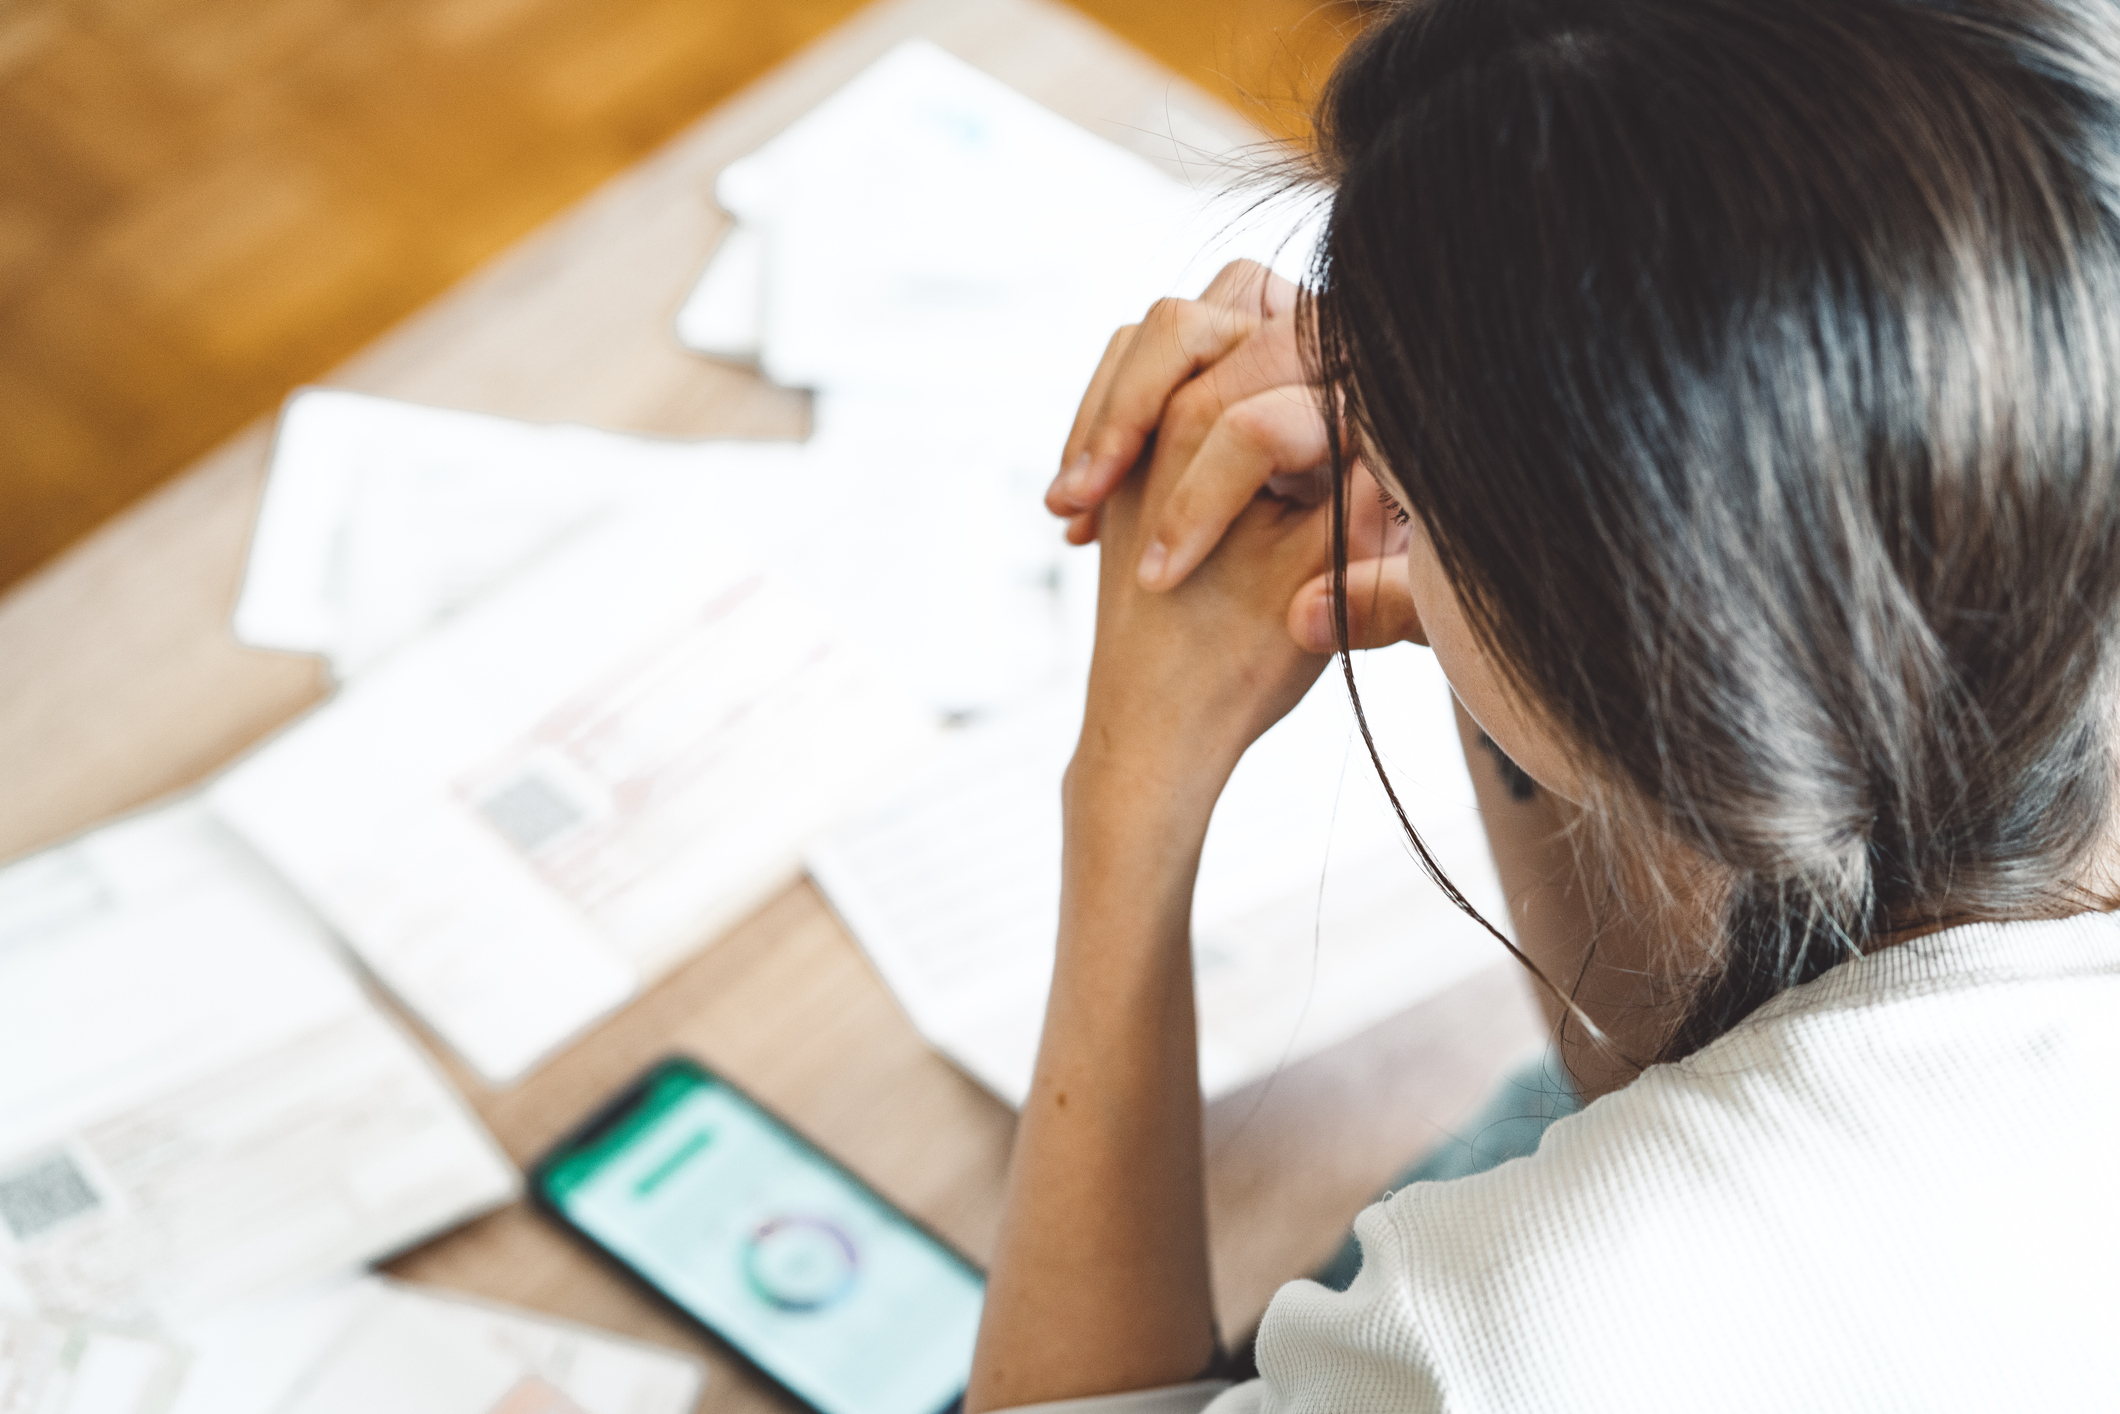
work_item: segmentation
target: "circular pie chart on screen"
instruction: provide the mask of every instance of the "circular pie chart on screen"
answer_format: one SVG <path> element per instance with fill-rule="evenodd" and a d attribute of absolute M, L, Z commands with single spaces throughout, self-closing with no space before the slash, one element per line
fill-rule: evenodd
<path fill-rule="evenodd" d="M 792 1312 L 812 1312 L 826 1309 L 844 1298 L 854 1285 L 859 1269 L 859 1255 L 853 1240 L 841 1227 L 824 1218 L 785 1214 L 763 1221 L 750 1233 L 743 1250 L 744 1271 L 753 1292 L 775 1309 Z"/>

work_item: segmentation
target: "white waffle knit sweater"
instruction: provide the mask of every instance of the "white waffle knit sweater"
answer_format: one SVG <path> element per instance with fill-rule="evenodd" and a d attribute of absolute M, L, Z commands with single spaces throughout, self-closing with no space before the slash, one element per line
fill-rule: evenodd
<path fill-rule="evenodd" d="M 1232 1388 L 1207 1384 L 1049 1406 L 1091 1414 L 1277 1414 L 1281 1411 L 1657 1411 L 2120 1410 L 2120 920 L 2094 914 L 2063 921 L 1960 927 L 1852 962 L 1779 998 L 1688 1061 L 1656 1068 L 1548 1131 L 1537 1154 L 1463 1180 L 1415 1185 L 1360 1215 L 1363 1271 L 1344 1295 L 1298 1280 L 1279 1291 L 1260 1328 L 1260 1380 Z"/>

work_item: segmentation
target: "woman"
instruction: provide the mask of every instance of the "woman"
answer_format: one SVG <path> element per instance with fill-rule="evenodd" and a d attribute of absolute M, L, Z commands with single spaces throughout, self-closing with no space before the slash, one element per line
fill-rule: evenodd
<path fill-rule="evenodd" d="M 1069 1399 L 1112 1410 L 2087 1408 L 2120 1404 L 2113 1078 L 2120 1055 L 2114 716 L 2120 607 L 2120 12 L 2114 0 L 1424 0 L 1379 19 L 1332 80 L 1320 144 L 1336 196 L 1311 298 L 1243 267 L 1117 336 L 1090 389 L 1050 504 L 1105 547 L 1099 635 L 1083 735 L 1067 780 L 1061 945 L 1035 1085 L 1024 1109 L 968 1406 L 978 1411 Z M 1214 798 L 1243 750 L 1309 688 L 1334 646 L 1429 643 L 1466 716 L 1533 784 L 1519 802 L 1473 759 L 1515 926 L 1587 1109 L 1549 1129 L 1536 1153 L 1466 1179 L 1410 1185 L 1360 1217 L 1361 1271 L 1345 1294 L 1297 1281 L 1278 1294 L 1258 1334 L 1259 1380 L 1220 1392 L 1210 1303 L 1187 930 L 1192 874 Z M 1328 467 L 1330 505 L 1261 494 L 1270 479 Z M 1403 551 L 1369 508 L 1368 478 L 1406 515 Z"/>

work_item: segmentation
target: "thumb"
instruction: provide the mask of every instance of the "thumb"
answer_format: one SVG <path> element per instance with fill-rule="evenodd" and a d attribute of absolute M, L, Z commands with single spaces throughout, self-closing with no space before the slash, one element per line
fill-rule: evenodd
<path fill-rule="evenodd" d="M 1351 562 L 1347 570 L 1349 648 L 1368 649 L 1406 640 L 1425 645 L 1427 640 L 1411 595 L 1407 562 L 1402 555 Z M 1309 652 L 1330 653 L 1336 649 L 1331 601 L 1331 576 L 1328 572 L 1311 580 L 1298 591 L 1289 609 L 1288 626 L 1292 638 Z"/>

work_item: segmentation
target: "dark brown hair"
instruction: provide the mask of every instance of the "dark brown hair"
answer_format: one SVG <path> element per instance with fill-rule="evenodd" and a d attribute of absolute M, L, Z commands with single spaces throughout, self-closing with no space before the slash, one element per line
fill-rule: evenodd
<path fill-rule="evenodd" d="M 1575 743 L 1612 806 L 1669 833 L 1727 875 L 1724 927 L 1707 973 L 1686 979 L 1664 1056 L 1688 1055 L 1759 1005 L 1900 928 L 2063 912 L 2113 809 L 2116 609 L 2120 607 L 2120 9 L 2108 0 L 1423 0 L 1390 8 L 1342 61 L 1322 106 L 1319 147 L 1337 193 L 1314 281 L 1317 358 L 1364 455 L 1387 469 L 1430 537 L 1479 637 L 1517 688 Z M 1339 573 L 1344 584 L 1346 449 L 1336 446 Z"/>

